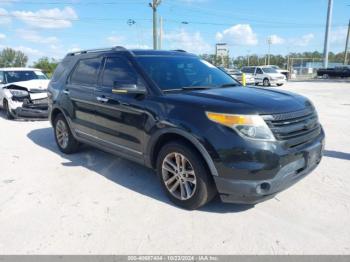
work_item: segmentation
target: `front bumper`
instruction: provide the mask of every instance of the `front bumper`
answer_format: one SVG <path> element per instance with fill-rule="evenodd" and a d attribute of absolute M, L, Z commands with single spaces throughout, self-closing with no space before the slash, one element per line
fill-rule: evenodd
<path fill-rule="evenodd" d="M 317 167 L 321 160 L 324 146 L 324 132 L 317 139 L 298 151 L 294 152 L 289 155 L 281 155 L 279 159 L 275 159 L 281 164 L 278 169 L 270 170 L 271 174 L 276 173 L 273 175 L 268 175 L 263 179 L 250 179 L 253 177 L 261 177 L 262 174 L 268 174 L 269 170 L 252 168 L 247 164 L 245 171 L 245 176 L 250 177 L 247 179 L 239 179 L 230 177 L 227 173 L 223 176 L 214 176 L 214 180 L 222 202 L 249 204 L 255 204 L 269 199 L 273 197 L 278 193 L 288 188 L 312 172 Z M 244 165 L 240 167 L 244 170 Z"/>
<path fill-rule="evenodd" d="M 271 85 L 282 85 L 286 83 L 286 79 L 271 79 L 270 82 Z"/>
<path fill-rule="evenodd" d="M 21 102 L 17 101 L 12 101 L 9 103 L 11 111 L 15 117 L 36 118 L 47 118 L 48 116 L 48 104 L 44 103 L 38 104 L 33 104 L 32 102 L 28 101 Z"/>

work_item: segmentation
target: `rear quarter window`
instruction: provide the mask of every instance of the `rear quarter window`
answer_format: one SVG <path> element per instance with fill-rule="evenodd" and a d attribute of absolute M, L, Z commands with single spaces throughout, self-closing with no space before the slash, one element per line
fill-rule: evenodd
<path fill-rule="evenodd" d="M 101 63 L 101 58 L 90 58 L 86 59 L 83 59 L 79 61 L 74 70 L 70 78 L 70 82 L 71 84 L 96 85 L 97 83 L 98 74 Z"/>

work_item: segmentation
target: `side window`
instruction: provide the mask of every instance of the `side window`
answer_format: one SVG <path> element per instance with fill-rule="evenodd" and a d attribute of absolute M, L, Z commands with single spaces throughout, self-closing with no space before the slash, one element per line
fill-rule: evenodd
<path fill-rule="evenodd" d="M 96 85 L 97 83 L 98 72 L 100 67 L 101 62 L 101 58 L 93 58 L 89 59 L 84 59 L 79 61 L 70 79 L 70 83 L 75 84 Z"/>
<path fill-rule="evenodd" d="M 51 81 L 54 82 L 58 81 L 59 79 L 62 75 L 65 70 L 65 68 L 63 64 L 61 63 L 59 63 L 54 72 L 52 76 Z"/>
<path fill-rule="evenodd" d="M 261 68 L 257 68 L 256 73 L 257 74 L 263 74 L 263 72 Z"/>
<path fill-rule="evenodd" d="M 0 72 L 0 84 L 4 84 L 5 83 L 4 79 L 5 81 L 4 77 L 4 73 L 2 72 Z"/>
<path fill-rule="evenodd" d="M 126 84 L 141 84 L 136 72 L 135 71 L 129 63 L 128 61 L 123 58 L 119 57 L 107 57 L 105 63 L 105 67 L 103 72 L 102 81 L 102 86 L 107 87 L 112 87 L 112 88 L 117 84 L 115 83 Z"/>

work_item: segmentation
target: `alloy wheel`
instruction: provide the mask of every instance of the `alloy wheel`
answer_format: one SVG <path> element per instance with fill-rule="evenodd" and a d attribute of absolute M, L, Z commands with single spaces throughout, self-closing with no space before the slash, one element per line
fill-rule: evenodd
<path fill-rule="evenodd" d="M 162 178 L 167 189 L 174 197 L 180 200 L 187 200 L 191 198 L 194 194 L 197 187 L 196 183 L 197 183 L 195 172 L 189 160 L 183 155 L 180 153 L 174 152 L 167 155 L 164 159 L 162 165 Z"/>
<path fill-rule="evenodd" d="M 68 130 L 66 123 L 62 120 L 58 120 L 56 124 L 56 135 L 57 141 L 60 147 L 64 149 L 68 146 L 69 139 L 69 135 Z"/>

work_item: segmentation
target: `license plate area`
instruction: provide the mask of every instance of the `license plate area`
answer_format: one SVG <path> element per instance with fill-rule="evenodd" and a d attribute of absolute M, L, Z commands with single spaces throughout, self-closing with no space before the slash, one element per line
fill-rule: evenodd
<path fill-rule="evenodd" d="M 32 100 L 32 103 L 35 104 L 47 104 L 48 102 L 48 98 L 46 98 L 42 99 Z"/>

